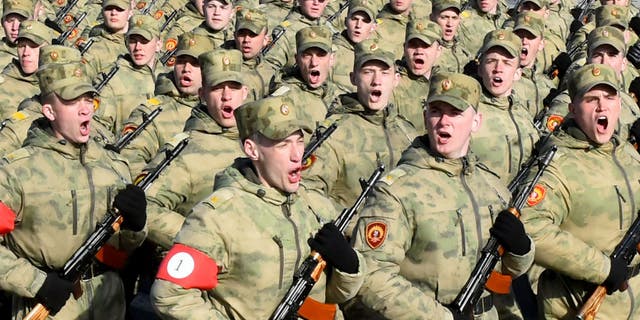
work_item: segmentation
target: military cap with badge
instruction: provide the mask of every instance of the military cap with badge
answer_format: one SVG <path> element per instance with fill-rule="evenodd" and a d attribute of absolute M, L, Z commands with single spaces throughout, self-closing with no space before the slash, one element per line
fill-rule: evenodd
<path fill-rule="evenodd" d="M 264 30 L 269 30 L 267 15 L 262 6 L 256 7 L 243 7 L 239 9 L 236 13 L 236 21 L 235 28 L 236 32 L 243 29 L 248 30 L 255 34 L 260 34 Z"/>
<path fill-rule="evenodd" d="M 427 101 L 427 105 L 436 101 L 444 102 L 461 111 L 464 111 L 470 107 L 477 110 L 481 94 L 481 87 L 479 82 L 475 79 L 469 76 L 458 73 L 442 72 L 434 75 L 431 80 Z"/>
<path fill-rule="evenodd" d="M 431 45 L 435 42 L 439 41 L 442 37 L 442 30 L 440 26 L 434 22 L 427 19 L 412 19 L 407 25 L 406 30 L 405 45 L 411 40 L 418 39 L 424 42 L 428 45 Z"/>
<path fill-rule="evenodd" d="M 357 44 L 354 51 L 355 57 L 354 70 L 358 70 L 366 63 L 370 61 L 379 61 L 385 63 L 389 68 L 394 66 L 395 57 L 393 53 L 382 48 L 379 44 L 379 40 L 374 38 L 370 38 L 372 39 L 367 39 Z"/>
<path fill-rule="evenodd" d="M 318 48 L 328 53 L 332 52 L 332 32 L 327 28 L 323 26 L 311 26 L 299 30 L 296 34 L 296 47 L 299 54 L 310 48 Z"/>
<path fill-rule="evenodd" d="M 231 81 L 243 84 L 245 81 L 242 75 L 242 65 L 243 61 L 242 54 L 239 50 L 231 49 L 217 49 L 212 51 L 204 53 L 199 56 L 199 60 L 203 77 L 203 85 L 209 87 L 213 87 L 219 84 L 227 81 Z"/>
<path fill-rule="evenodd" d="M 302 109 L 294 105 L 294 103 L 288 96 L 280 96 L 276 97 L 269 97 L 253 102 L 246 103 L 235 110 L 234 114 L 239 132 L 239 136 L 242 142 L 256 133 L 259 133 L 265 137 L 277 141 L 282 140 L 286 138 L 297 131 L 302 130 L 308 134 L 313 132 L 311 122 Z"/>
<path fill-rule="evenodd" d="M 500 47 L 506 50 L 508 54 L 510 54 L 512 58 L 520 56 L 521 48 L 521 40 L 513 31 L 504 29 L 498 29 L 490 32 L 485 35 L 482 46 L 479 52 L 482 55 L 486 54 L 486 52 L 492 48 L 496 47 Z"/>

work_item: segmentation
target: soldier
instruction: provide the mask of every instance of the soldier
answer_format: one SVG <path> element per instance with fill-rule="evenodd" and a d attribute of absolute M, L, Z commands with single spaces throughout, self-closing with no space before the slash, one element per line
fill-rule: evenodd
<path fill-rule="evenodd" d="M 377 26 L 374 32 L 376 38 L 384 40 L 384 48 L 388 51 L 393 52 L 395 59 L 401 59 L 403 54 L 403 41 L 405 38 L 405 32 L 409 21 L 414 18 L 411 12 L 413 0 L 390 0 L 380 11 L 377 17 Z"/>
<path fill-rule="evenodd" d="M 17 58 L 16 47 L 16 42 L 18 35 L 21 22 L 31 17 L 33 13 L 32 2 L 28 0 L 22 0 L 18 1 L 12 0 L 3 0 L 3 5 L 2 26 L 5 33 L 0 42 L 0 66 L 4 67 L 11 62 L 13 58 Z"/>
<path fill-rule="evenodd" d="M 200 25 L 193 30 L 194 34 L 206 35 L 212 39 L 214 44 L 214 48 L 221 47 L 226 42 L 232 40 L 233 34 L 233 27 L 232 18 L 235 16 L 236 8 L 232 0 L 204 0 L 203 7 L 203 11 L 205 19 Z"/>
<path fill-rule="evenodd" d="M 572 117 L 563 123 L 549 143 L 558 146 L 557 153 L 531 194 L 522 213 L 522 219 L 537 248 L 535 263 L 547 269 L 540 277 L 538 287 L 538 305 L 544 313 L 544 319 L 574 319 L 577 311 L 596 285 L 604 285 L 609 295 L 605 297 L 597 315 L 597 319 L 635 319 L 640 316 L 639 299 L 640 278 L 636 277 L 638 273 L 637 258 L 629 266 L 622 260 L 608 257 L 636 217 L 640 190 L 636 182 L 640 177 L 638 166 L 640 159 L 631 145 L 622 140 L 614 133 L 620 113 L 622 88 L 616 71 L 607 65 L 589 64 L 575 71 L 569 78 L 568 86 L 571 99 L 570 110 Z M 619 292 L 624 282 L 628 282 L 630 290 Z M 599 171 L 598 180 L 587 172 Z"/>
<path fill-rule="evenodd" d="M 194 207 L 177 236 L 174 245 L 163 261 L 152 289 L 152 297 L 155 309 L 164 318 L 181 318 L 202 317 L 267 319 L 290 286 L 296 269 L 306 250 L 305 240 L 319 229 L 318 233 L 308 241 L 310 248 L 320 253 L 327 262 L 332 273 L 330 278 L 321 275 L 310 294 L 309 298 L 325 307 L 322 317 L 327 319 L 342 318 L 335 304 L 353 297 L 359 288 L 366 269 L 360 256 L 353 250 L 340 231 L 329 221 L 336 217 L 336 211 L 327 199 L 312 199 L 300 185 L 305 136 L 310 133 L 312 124 L 294 103 L 285 97 L 272 97 L 245 104 L 235 112 L 242 148 L 247 157 L 237 159 L 234 164 L 218 174 L 214 192 Z M 193 272 L 185 273 L 180 265 L 174 272 L 181 255 L 194 257 Z M 302 312 L 299 316 L 310 317 Z M 180 274 L 191 274 L 184 278 Z"/>
<path fill-rule="evenodd" d="M 472 135 L 471 148 L 480 161 L 489 167 L 506 185 L 511 181 L 529 156 L 535 142 L 539 139 L 539 134 L 533 124 L 532 117 L 513 92 L 514 83 L 520 76 L 520 65 L 521 39 L 510 30 L 499 29 L 489 33 L 485 36 L 480 58 L 479 75 L 484 89 L 480 99 L 478 110 L 482 112 L 486 124 Z"/>
<path fill-rule="evenodd" d="M 399 165 L 378 183 L 360 214 L 354 246 L 363 254 L 369 270 L 359 294 L 365 304 L 390 319 L 468 319 L 448 309 L 447 304 L 452 302 L 467 280 L 489 235 L 494 236 L 506 250 L 497 269 L 515 276 L 524 273 L 534 260 L 534 247 L 521 222 L 513 215 L 504 209 L 511 194 L 492 172 L 475 158 L 469 148 L 472 134 L 478 130 L 483 122 L 483 114 L 477 109 L 482 89 L 475 79 L 464 75 L 444 72 L 432 77 L 425 115 L 427 134 L 415 139 L 399 160 Z M 474 319 L 499 319 L 486 290 L 473 310 Z"/>
<path fill-rule="evenodd" d="M 161 45 L 159 37 L 159 26 L 157 20 L 148 15 L 134 15 L 129 22 L 130 27 L 126 36 L 129 54 L 119 56 L 115 63 L 104 70 L 109 70 L 117 65 L 119 69 L 100 93 L 101 108 L 97 111 L 100 121 L 112 129 L 115 135 L 123 129 L 123 121 L 127 119 L 134 108 L 154 95 L 156 78 L 160 74 L 167 71 L 158 63 L 157 54 Z M 104 77 L 104 72 L 93 81 L 98 84 Z"/>
<path fill-rule="evenodd" d="M 522 12 L 516 17 L 513 31 L 521 40 L 520 67 L 522 72 L 522 76 L 516 83 L 516 90 L 525 104 L 531 116 L 536 120 L 539 113 L 543 112 L 544 108 L 544 100 L 556 86 L 552 81 L 544 72 L 543 66 L 539 62 L 540 53 L 544 51 L 544 48 L 547 43 L 543 33 L 544 27 L 544 21 L 535 14 L 527 12 Z"/>
<path fill-rule="evenodd" d="M 528 0 L 520 3 L 518 7 L 518 13 L 528 12 L 538 17 L 543 20 L 542 36 L 545 40 L 544 52 L 539 53 L 539 67 L 543 70 L 550 68 L 553 61 L 560 53 L 566 51 L 566 41 L 569 36 L 569 28 L 563 19 L 550 10 L 550 3 L 546 0 Z"/>
<path fill-rule="evenodd" d="M 295 38 L 296 33 L 301 29 L 308 26 L 316 26 L 323 25 L 325 21 L 322 17 L 327 6 L 330 0 L 298 0 L 298 5 L 289 13 L 287 17 L 277 28 L 283 28 L 284 32 L 279 39 L 271 39 L 275 42 L 270 50 L 265 54 L 264 59 L 274 70 L 276 74 L 283 72 L 284 68 L 289 68 L 293 66 L 295 62 L 296 43 Z"/>
<path fill-rule="evenodd" d="M 394 167 L 402 152 L 419 133 L 411 123 L 399 115 L 396 107 L 391 101 L 392 92 L 397 85 L 398 77 L 395 69 L 393 53 L 384 50 L 376 41 L 369 39 L 357 44 L 355 62 L 351 78 L 358 89 L 355 93 L 340 95 L 340 105 L 334 114 L 328 117 L 327 122 L 337 122 L 339 128 L 317 149 L 315 162 L 305 173 L 304 185 L 310 190 L 331 198 L 338 207 L 349 207 L 358 196 L 360 189 L 359 178 L 369 176 L 379 163 L 384 163 L 389 169 Z"/>
<path fill-rule="evenodd" d="M 14 294 L 13 316 L 20 320 L 38 302 L 48 308 L 56 319 L 78 319 L 85 317 L 96 319 L 124 319 L 125 306 L 121 280 L 113 268 L 122 266 L 127 252 L 139 245 L 145 237 L 146 203 L 143 190 L 132 185 L 126 161 L 95 142 L 91 136 L 91 120 L 95 90 L 80 63 L 51 64 L 38 72 L 43 104 L 42 109 L 43 118 L 36 120 L 23 147 L 4 156 L 0 170 L 0 198 L 15 214 L 15 229 L 3 235 L 6 241 L 1 248 L 0 271 L 2 275 L 0 287 Z M 96 223 L 102 220 L 112 204 L 123 216 L 124 220 L 119 231 L 112 236 L 104 249 L 104 259 L 94 261 L 76 284 L 59 276 L 64 264 L 96 228 Z M 72 292 L 83 292 L 77 300 L 70 297 Z"/>
<path fill-rule="evenodd" d="M 471 8 L 464 10 L 461 14 L 461 20 L 459 28 L 459 39 L 463 46 L 468 49 L 472 56 L 477 56 L 479 50 L 483 44 L 482 40 L 488 32 L 501 28 L 506 20 L 509 18 L 506 7 L 501 1 L 495 0 L 469 0 L 473 3 Z"/>
<path fill-rule="evenodd" d="M 296 34 L 297 49 L 296 54 L 296 68 L 293 73 L 282 80 L 283 81 L 272 94 L 272 96 L 287 95 L 300 104 L 311 120 L 321 122 L 335 106 L 338 93 L 337 87 L 331 83 L 328 79 L 334 60 L 334 55 L 332 51 L 332 33 L 327 27 L 313 26 L 301 29 Z"/>
<path fill-rule="evenodd" d="M 103 71 L 107 72 L 109 70 L 103 70 L 120 56 L 127 53 L 127 48 L 125 36 L 129 28 L 129 23 L 132 13 L 130 1 L 124 0 L 107 0 L 102 2 L 102 13 L 103 23 L 92 28 L 87 35 L 83 35 L 76 44 L 84 43 L 86 45 L 85 39 L 94 41 L 88 48 L 80 47 L 82 50 L 86 50 L 83 55 L 88 64 L 93 70 L 91 71 L 95 74 Z"/>
<path fill-rule="evenodd" d="M 178 6 L 175 4 L 172 5 L 170 0 L 164 3 L 170 6 L 164 15 L 168 16 L 174 11 L 178 11 L 176 18 L 175 17 L 168 27 L 161 31 L 162 32 L 161 36 L 165 41 L 164 50 L 168 51 L 174 48 L 177 43 L 177 40 L 179 36 L 196 28 L 205 20 L 204 15 L 204 10 L 203 6 L 204 0 L 190 0 L 186 5 Z"/>
<path fill-rule="evenodd" d="M 184 220 L 191 208 L 209 194 L 214 186 L 214 175 L 232 163 L 242 153 L 238 148 L 238 135 L 233 112 L 247 99 L 248 89 L 243 84 L 244 80 L 241 71 L 242 58 L 240 52 L 236 50 L 218 49 L 199 56 L 203 77 L 203 87 L 199 95 L 203 103 L 193 109 L 191 117 L 187 120 L 184 133 L 176 135 L 169 144 L 174 144 L 187 137 L 191 140 L 187 146 L 166 171 L 147 192 L 149 204 L 149 239 L 164 248 L 169 249 Z M 157 157 L 165 157 L 160 152 Z"/>
<path fill-rule="evenodd" d="M 208 37 L 190 32 L 181 36 L 176 51 L 176 61 L 173 72 L 161 75 L 158 79 L 156 85 L 155 96 L 135 108 L 129 117 L 124 123 L 124 128 L 121 134 L 122 137 L 135 130 L 144 121 L 144 117 L 158 108 L 162 108 L 160 113 L 146 128 L 121 151 L 122 155 L 129 160 L 132 175 L 136 175 L 141 172 L 144 167 L 173 136 L 183 131 L 186 120 L 190 117 L 193 108 L 200 104 L 199 92 L 202 87 L 202 76 L 201 67 L 198 59 L 199 55 L 211 50 L 214 42 Z"/>
<path fill-rule="evenodd" d="M 432 4 L 432 13 L 429 18 L 438 24 L 442 31 L 442 37 L 439 41 L 441 45 L 441 53 L 435 65 L 439 67 L 439 70 L 459 73 L 463 72 L 464 67 L 467 63 L 475 58 L 462 44 L 459 40 L 458 30 L 460 22 L 460 11 L 461 13 L 460 1 L 456 0 L 434 0 Z"/>
<path fill-rule="evenodd" d="M 398 113 L 406 118 L 419 132 L 423 132 L 425 128 L 424 124 L 423 107 L 426 100 L 429 86 L 429 78 L 432 76 L 434 64 L 442 52 L 442 48 L 439 42 L 442 37 L 442 32 L 437 24 L 426 19 L 416 19 L 411 21 L 407 24 L 406 37 L 404 44 L 404 59 L 398 62 L 398 69 L 400 76 L 398 85 L 393 91 L 393 103 L 398 107 Z"/>
<path fill-rule="evenodd" d="M 16 39 L 18 57 L 5 67 L 2 73 L 3 80 L 0 86 L 0 118 L 5 119 L 15 112 L 21 101 L 31 97 L 39 92 L 38 83 L 36 72 L 38 68 L 39 49 L 51 42 L 52 36 L 49 28 L 42 23 L 34 20 L 27 20 L 22 22 L 17 40 Z"/>
<path fill-rule="evenodd" d="M 356 44 L 370 38 L 377 25 L 376 20 L 377 10 L 372 0 L 355 0 L 349 2 L 349 7 L 345 21 L 346 29 L 334 36 L 333 43 L 335 50 L 334 54 L 335 56 L 331 77 L 330 78 L 343 93 L 350 93 L 356 91 L 356 87 L 351 83 L 350 74 L 353 69 Z"/>

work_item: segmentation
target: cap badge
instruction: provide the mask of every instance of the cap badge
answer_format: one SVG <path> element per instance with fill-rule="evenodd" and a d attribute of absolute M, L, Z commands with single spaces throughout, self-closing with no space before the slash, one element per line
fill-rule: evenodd
<path fill-rule="evenodd" d="M 529 15 L 525 16 L 524 15 L 524 20 L 526 23 L 530 23 L 531 19 L 531 16 L 527 16 Z"/>
<path fill-rule="evenodd" d="M 57 61 L 59 57 L 59 55 L 57 51 L 53 51 L 50 53 L 50 57 L 53 61 Z"/>
<path fill-rule="evenodd" d="M 497 34 L 497 39 L 499 40 L 503 40 L 505 39 L 505 35 L 502 31 Z"/>
<path fill-rule="evenodd" d="M 228 56 L 225 55 L 224 57 L 223 55 L 222 62 L 224 66 L 228 66 L 230 64 L 230 60 Z"/>
<path fill-rule="evenodd" d="M 164 13 L 164 11 L 162 10 L 157 10 L 154 15 L 154 17 L 157 21 L 158 20 L 163 17 Z"/>
<path fill-rule="evenodd" d="M 603 30 L 602 32 L 602 36 L 607 37 L 609 36 L 609 34 L 607 30 Z"/>
<path fill-rule="evenodd" d="M 136 23 L 135 21 L 136 26 L 140 27 L 141 26 L 144 24 L 144 20 L 143 22 L 142 18 L 138 18 L 140 19 L 137 19 Z"/>
<path fill-rule="evenodd" d="M 146 7 L 146 2 L 142 1 L 141 1 L 137 3 L 136 6 L 137 9 L 140 10 Z"/>
<path fill-rule="evenodd" d="M 309 34 L 309 37 L 313 39 L 315 39 L 317 36 L 317 34 L 313 31 L 312 30 Z"/>
<path fill-rule="evenodd" d="M 246 19 L 244 20 L 251 21 L 252 17 L 251 13 L 249 12 L 247 12 L 244 17 Z"/>
<path fill-rule="evenodd" d="M 177 43 L 176 39 L 172 38 L 171 38 L 167 40 L 165 44 L 165 49 L 168 51 L 172 50 L 176 47 Z"/>
<path fill-rule="evenodd" d="M 416 28 L 418 31 L 422 31 L 424 28 L 423 24 L 422 23 L 418 23 L 416 26 Z"/>
<path fill-rule="evenodd" d="M 619 14 L 619 13 L 615 8 L 611 10 L 611 15 L 616 16 L 616 18 Z"/>
<path fill-rule="evenodd" d="M 285 104 L 283 104 L 280 106 L 280 110 L 281 114 L 286 116 L 288 115 L 290 110 L 289 111 L 289 107 Z"/>
<path fill-rule="evenodd" d="M 452 81 L 450 79 L 446 79 L 444 80 L 443 80 L 441 85 L 443 90 L 446 91 L 450 90 L 452 87 Z"/>
<path fill-rule="evenodd" d="M 193 38 L 191 38 L 190 40 L 189 38 L 188 44 L 191 48 L 192 47 L 196 45 L 196 40 Z"/>
<path fill-rule="evenodd" d="M 82 76 L 82 70 L 78 68 L 79 69 L 75 69 L 73 73 L 74 76 L 78 78 Z"/>
<path fill-rule="evenodd" d="M 372 51 L 376 51 L 378 48 L 377 44 L 374 43 L 370 45 L 369 49 Z"/>
<path fill-rule="evenodd" d="M 592 70 L 592 75 L 595 76 L 599 76 L 601 74 L 601 70 L 597 67 L 594 67 Z"/>
<path fill-rule="evenodd" d="M 61 6 L 62 5 L 65 3 L 65 0 L 57 0 L 56 3 Z M 17 0 L 16 3 L 17 5 Z"/>

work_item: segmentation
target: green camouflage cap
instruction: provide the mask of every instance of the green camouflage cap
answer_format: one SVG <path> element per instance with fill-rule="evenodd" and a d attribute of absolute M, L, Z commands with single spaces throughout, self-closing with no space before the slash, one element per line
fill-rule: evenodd
<path fill-rule="evenodd" d="M 257 101 L 244 104 L 235 110 L 234 113 L 239 134 L 239 138 L 243 141 L 255 133 L 259 133 L 272 140 L 283 140 L 293 133 L 299 130 L 303 130 L 309 134 L 313 132 L 312 127 L 312 122 L 304 112 L 302 106 L 296 106 L 292 100 L 287 96 L 277 96 L 264 98 Z"/>
<path fill-rule="evenodd" d="M 442 28 L 437 24 L 427 19 L 414 19 L 409 21 L 406 28 L 406 32 L 405 43 L 412 39 L 419 39 L 425 42 L 426 44 L 431 45 L 442 38 Z"/>
<path fill-rule="evenodd" d="M 479 52 L 483 54 L 487 52 L 490 49 L 497 46 L 504 48 L 512 57 L 519 57 L 521 50 L 521 39 L 510 30 L 502 29 L 497 29 L 486 34 L 484 38 L 483 45 Z"/>
<path fill-rule="evenodd" d="M 215 48 L 215 44 L 211 38 L 207 36 L 202 34 L 198 34 L 191 32 L 186 32 L 179 37 L 177 46 L 175 56 L 188 55 L 197 59 L 200 55 Z"/>
<path fill-rule="evenodd" d="M 351 16 L 353 13 L 360 12 L 364 12 L 372 21 L 376 19 L 378 9 L 375 2 L 371 0 L 351 0 L 349 3 L 348 12 L 347 16 Z"/>
<path fill-rule="evenodd" d="M 544 27 L 544 21 L 539 15 L 532 12 L 523 12 L 517 15 L 513 31 L 521 30 L 525 30 L 531 33 L 537 38 L 543 37 Z"/>
<path fill-rule="evenodd" d="M 605 26 L 617 26 L 621 27 L 626 30 L 629 26 L 629 8 L 625 6 L 615 5 L 603 5 L 595 9 L 595 15 L 596 27 Z"/>
<path fill-rule="evenodd" d="M 525 0 L 520 3 L 520 5 L 521 5 L 527 2 L 529 2 L 533 3 L 539 7 L 540 8 L 544 8 L 549 6 L 549 1 L 545 0 Z"/>
<path fill-rule="evenodd" d="M 199 56 L 199 60 L 202 74 L 203 74 L 203 85 L 212 87 L 224 82 L 229 81 L 237 82 L 243 84 L 244 82 L 241 71 L 243 60 L 242 54 L 239 50 L 217 49 L 202 54 Z"/>
<path fill-rule="evenodd" d="M 608 65 L 600 64 L 589 64 L 579 68 L 571 74 L 568 83 L 568 88 L 569 94 L 572 100 L 578 96 L 582 96 L 594 87 L 601 84 L 609 85 L 617 91 L 620 91 L 620 82 L 614 69 Z"/>
<path fill-rule="evenodd" d="M 451 9 L 451 8 L 455 9 L 459 12 L 461 12 L 461 8 L 462 8 L 460 1 L 456 0 L 432 0 L 432 12 L 436 13 L 436 14 L 441 12 L 447 9 Z"/>
<path fill-rule="evenodd" d="M 263 8 L 250 8 L 244 7 L 238 10 L 236 14 L 236 21 L 235 30 L 237 31 L 243 29 L 249 30 L 256 34 L 260 34 L 264 29 L 268 29 L 268 21 L 267 16 Z"/>
<path fill-rule="evenodd" d="M 323 26 L 310 26 L 299 30 L 296 34 L 296 49 L 297 53 L 302 53 L 306 50 L 310 48 L 315 47 L 319 48 L 328 53 L 332 52 L 332 32 L 327 28 Z"/>
<path fill-rule="evenodd" d="M 626 52 L 626 46 L 623 31 L 615 27 L 609 26 L 603 26 L 595 29 L 590 32 L 588 36 L 588 55 L 591 56 L 592 52 L 599 47 L 603 45 L 609 45 L 613 47 L 620 52 Z"/>
<path fill-rule="evenodd" d="M 24 38 L 32 41 L 39 46 L 45 43 L 51 43 L 53 36 L 50 29 L 44 24 L 36 20 L 24 20 L 20 25 L 17 39 Z"/>
<path fill-rule="evenodd" d="M 131 2 L 126 0 L 103 0 L 102 5 L 103 8 L 108 8 L 106 7 L 112 6 L 125 10 L 130 8 L 131 6 Z"/>
<path fill-rule="evenodd" d="M 372 38 L 364 40 L 356 45 L 355 50 L 355 57 L 354 70 L 358 70 L 366 63 L 370 61 L 377 60 L 382 62 L 386 64 L 387 66 L 392 67 L 394 66 L 395 57 L 393 53 L 386 50 L 381 47 L 378 43 L 377 39 Z"/>
<path fill-rule="evenodd" d="M 127 38 L 133 35 L 139 35 L 147 40 L 151 40 L 155 37 L 159 37 L 160 33 L 160 26 L 158 21 L 153 17 L 149 15 L 139 14 L 135 14 L 130 18 L 129 23 L 129 29 L 127 33 Z"/>
<path fill-rule="evenodd" d="M 481 87 L 478 81 L 472 77 L 463 74 L 457 73 L 442 72 L 435 75 L 431 79 L 427 103 L 438 101 L 444 102 L 461 111 L 465 111 L 470 106 L 477 110 L 478 105 L 481 93 Z"/>
<path fill-rule="evenodd" d="M 39 52 L 39 60 L 38 64 L 40 68 L 46 65 L 53 63 L 59 64 L 72 63 L 80 63 L 82 60 L 81 54 L 78 49 L 62 45 L 48 45 L 40 48 Z"/>
<path fill-rule="evenodd" d="M 33 1 L 29 0 L 3 0 L 3 12 L 2 19 L 6 18 L 7 15 L 14 13 L 26 18 L 32 17 L 34 9 L 33 10 L 34 5 Z"/>
<path fill-rule="evenodd" d="M 98 93 L 93 86 L 91 80 L 85 71 L 83 63 L 67 63 L 65 64 L 50 64 L 45 68 L 40 69 L 37 73 L 41 94 L 43 96 L 53 92 L 57 94 L 61 98 L 65 100 L 72 100 L 84 94 L 90 92 L 96 94 Z"/>

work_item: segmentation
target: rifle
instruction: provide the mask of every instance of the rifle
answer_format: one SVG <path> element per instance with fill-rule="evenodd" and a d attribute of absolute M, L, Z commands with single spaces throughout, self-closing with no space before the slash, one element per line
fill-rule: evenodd
<path fill-rule="evenodd" d="M 177 46 L 175 49 L 169 50 L 164 53 L 160 59 L 160 61 L 163 65 L 167 65 L 167 63 L 177 50 Z"/>
<path fill-rule="evenodd" d="M 631 226 L 627 231 L 621 241 L 617 245 L 610 257 L 616 259 L 621 257 L 625 261 L 627 265 L 632 261 L 639 249 L 638 246 L 640 242 L 640 211 Z M 580 309 L 575 319 L 584 320 L 593 320 L 595 317 L 607 293 L 607 289 L 603 285 L 599 285 L 590 296 Z"/>
<path fill-rule="evenodd" d="M 350 3 L 351 0 L 346 0 L 345 2 L 341 4 L 338 10 L 333 14 L 327 18 L 326 22 L 330 24 L 331 23 L 336 19 L 339 18 L 343 11 L 349 7 Z"/>
<path fill-rule="evenodd" d="M 64 42 L 86 17 L 87 16 L 87 12 L 83 12 L 80 16 L 78 16 L 73 25 L 68 28 L 55 39 L 53 40 L 53 44 L 60 44 L 60 45 L 64 44 Z"/>
<path fill-rule="evenodd" d="M 93 44 L 95 41 L 95 39 L 94 38 L 90 38 L 86 43 L 80 45 L 78 48 L 80 51 L 81 55 L 84 55 L 89 49 Z"/>
<path fill-rule="evenodd" d="M 281 24 L 274 28 L 271 35 L 271 39 L 267 45 L 261 50 L 259 56 L 263 57 L 271 50 L 279 39 L 283 36 L 287 29 L 287 27 L 291 24 L 286 20 L 281 23 Z"/>
<path fill-rule="evenodd" d="M 128 132 L 123 136 L 114 144 L 108 144 L 104 147 L 107 149 L 118 153 L 125 147 L 135 138 L 159 115 L 162 110 L 162 107 L 158 107 L 149 114 L 143 113 L 142 116 L 143 120 L 140 124 L 135 130 Z"/>
<path fill-rule="evenodd" d="M 105 76 L 104 77 L 95 87 L 96 90 L 99 94 L 101 91 L 114 76 L 117 72 L 119 70 L 120 66 L 116 64 L 107 74 L 101 73 Z"/>
<path fill-rule="evenodd" d="M 294 274 L 294 280 L 291 286 L 270 317 L 269 320 L 282 320 L 289 319 L 295 315 L 319 278 L 326 266 L 326 262 L 318 252 L 311 251 L 310 255 L 306 258 Z M 358 208 L 366 199 L 375 184 L 380 178 L 384 170 L 384 165 L 379 165 L 367 181 L 361 178 L 360 182 L 363 190 L 352 207 L 344 209 L 338 217 L 333 223 L 341 232 L 343 232 L 358 209 Z"/>
<path fill-rule="evenodd" d="M 481 251 L 481 256 L 470 275 L 466 283 L 449 307 L 463 314 L 470 314 L 478 301 L 484 289 L 484 287 L 493 269 L 504 252 L 504 248 L 498 243 L 497 239 L 491 236 Z M 518 218 L 520 215 L 520 211 L 524 205 L 527 199 L 555 154 L 557 150 L 557 146 L 552 146 L 547 152 L 536 158 L 527 169 L 527 173 L 536 162 L 538 166 L 538 171 L 531 182 L 523 189 L 518 194 L 508 210 Z M 516 184 L 512 183 L 512 188 L 515 189 Z"/>
<path fill-rule="evenodd" d="M 80 0 L 71 0 L 59 11 L 56 13 L 55 24 L 58 26 L 60 26 L 64 20 L 64 19 L 69 13 L 77 4 Z"/>
<path fill-rule="evenodd" d="M 141 14 L 145 15 L 149 14 L 149 13 L 151 9 L 155 4 L 158 1 L 156 0 L 151 0 L 141 12 Z"/>
<path fill-rule="evenodd" d="M 303 155 L 302 161 L 303 163 L 307 161 L 321 144 L 337 129 L 337 123 L 333 122 L 329 127 L 322 131 L 320 127 L 315 130 L 314 134 L 314 138 L 305 148 Z"/>
<path fill-rule="evenodd" d="M 83 244 L 64 265 L 62 272 L 60 276 L 69 281 L 76 281 L 91 265 L 95 256 L 112 235 L 119 230 L 123 219 L 119 212 L 116 208 L 110 208 L 102 221 L 97 225 L 96 229 Z M 170 164 L 187 145 L 189 139 L 184 139 L 171 150 L 167 150 L 165 159 L 155 167 L 153 171 L 147 174 L 141 180 L 133 182 L 138 186 L 146 191 L 157 178 L 164 169 Z M 25 316 L 23 320 L 42 320 L 46 319 L 50 311 L 43 305 L 39 303 Z"/>
<path fill-rule="evenodd" d="M 177 15 L 179 10 L 174 10 L 166 19 L 164 23 L 162 25 L 160 29 L 161 34 L 168 26 L 171 21 L 174 20 Z"/>

